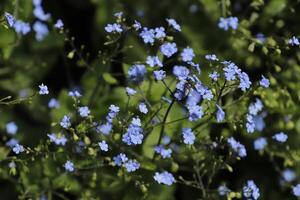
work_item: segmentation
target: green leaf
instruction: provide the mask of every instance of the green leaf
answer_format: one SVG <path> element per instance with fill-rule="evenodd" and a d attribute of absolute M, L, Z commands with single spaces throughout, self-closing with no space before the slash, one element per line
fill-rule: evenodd
<path fill-rule="evenodd" d="M 117 79 L 114 78 L 111 74 L 107 73 L 103 73 L 103 75 L 102 75 L 104 80 L 109 84 L 117 84 L 118 83 Z"/>

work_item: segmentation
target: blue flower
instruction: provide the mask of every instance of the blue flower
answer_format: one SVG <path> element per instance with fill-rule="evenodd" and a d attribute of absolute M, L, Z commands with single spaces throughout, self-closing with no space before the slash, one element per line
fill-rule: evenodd
<path fill-rule="evenodd" d="M 157 56 L 147 56 L 146 64 L 147 64 L 151 67 L 157 66 L 159 67 L 163 67 L 162 63 L 161 62 Z"/>
<path fill-rule="evenodd" d="M 114 162 L 117 166 L 121 166 L 128 160 L 127 156 L 123 153 L 118 154 L 117 156 L 113 157 Z"/>
<path fill-rule="evenodd" d="M 98 144 L 101 150 L 107 152 L 108 150 L 108 143 L 107 145 L 106 141 L 102 140 L 104 141 L 99 142 Z"/>
<path fill-rule="evenodd" d="M 161 144 L 160 146 L 156 146 L 154 149 L 155 152 L 161 155 L 163 159 L 170 158 L 172 153 L 172 149 L 168 148 L 164 148 Z"/>
<path fill-rule="evenodd" d="M 86 106 L 81 106 L 83 107 L 79 107 L 78 110 L 80 116 L 83 117 L 88 117 L 90 113 L 90 111 L 88 107 Z"/>
<path fill-rule="evenodd" d="M 52 133 L 51 134 L 47 134 L 48 138 L 49 136 L 50 141 L 55 143 L 56 145 L 60 145 L 64 146 L 66 144 L 67 140 L 68 139 L 64 136 L 57 137 L 56 134 Z"/>
<path fill-rule="evenodd" d="M 177 52 L 177 48 L 176 43 L 171 43 L 167 42 L 160 46 L 160 50 L 162 53 L 164 55 L 169 58 L 170 57 Z"/>
<path fill-rule="evenodd" d="M 257 98 L 256 99 L 255 103 L 251 103 L 248 109 L 249 114 L 254 115 L 254 116 L 258 114 L 258 112 L 260 112 L 263 108 L 263 104 L 261 100 Z"/>
<path fill-rule="evenodd" d="M 11 138 L 10 140 L 6 142 L 6 146 L 7 146 L 11 148 L 12 148 L 20 142 L 16 139 L 15 138 Z"/>
<path fill-rule="evenodd" d="M 111 106 L 110 104 L 109 111 L 109 112 L 107 116 L 106 115 L 106 120 L 111 123 L 115 117 L 116 117 L 120 110 L 120 109 L 119 107 L 112 104 Z"/>
<path fill-rule="evenodd" d="M 135 24 L 134 22 L 133 26 L 136 31 L 141 29 L 142 28 L 141 23 L 135 20 Z"/>
<path fill-rule="evenodd" d="M 134 83 L 139 84 L 144 80 L 144 76 L 146 75 L 147 71 L 145 67 L 145 65 L 135 64 L 137 65 L 133 65 L 130 69 L 129 67 L 128 73 L 129 79 L 134 82 Z"/>
<path fill-rule="evenodd" d="M 69 116 L 65 115 L 61 121 L 60 124 L 63 128 L 67 129 L 71 127 L 71 123 L 70 119 L 71 119 Z"/>
<path fill-rule="evenodd" d="M 217 111 L 216 116 L 217 122 L 222 122 L 223 121 L 225 117 L 225 113 L 221 107 L 217 105 L 216 104 L 217 108 Z"/>
<path fill-rule="evenodd" d="M 181 28 L 179 24 L 173 19 L 166 19 L 166 21 L 167 21 L 169 26 L 170 26 L 177 31 L 179 31 L 180 33 L 181 29 Z"/>
<path fill-rule="evenodd" d="M 292 46 L 299 46 L 300 44 L 300 43 L 297 37 L 293 36 L 290 40 L 289 38 L 288 44 Z"/>
<path fill-rule="evenodd" d="M 298 185 L 292 187 L 293 194 L 298 197 L 300 197 L 300 184 L 296 184 Z"/>
<path fill-rule="evenodd" d="M 10 122 L 6 124 L 6 132 L 11 135 L 15 135 L 17 133 L 18 129 L 18 127 L 15 122 Z"/>
<path fill-rule="evenodd" d="M 267 142 L 266 138 L 262 137 L 258 138 L 254 141 L 254 149 L 256 150 L 260 150 L 264 149 L 267 144 Z"/>
<path fill-rule="evenodd" d="M 53 98 L 52 97 L 48 103 L 48 107 L 51 108 L 55 108 L 56 109 L 60 107 L 59 101 L 57 99 Z"/>
<path fill-rule="evenodd" d="M 243 72 L 239 73 L 238 72 L 238 76 L 240 80 L 239 89 L 240 87 L 242 91 L 246 91 L 246 89 L 249 89 L 251 85 L 251 82 L 247 73 Z"/>
<path fill-rule="evenodd" d="M 12 148 L 14 149 L 12 149 L 14 153 L 18 154 L 24 152 L 25 150 L 23 146 L 19 144 L 17 144 Z"/>
<path fill-rule="evenodd" d="M 153 44 L 154 42 L 155 34 L 155 30 L 151 29 L 149 29 L 146 27 L 145 26 L 140 34 L 139 34 L 142 38 L 145 44 L 149 44 L 147 43 Z"/>
<path fill-rule="evenodd" d="M 291 182 L 295 180 L 296 178 L 296 174 L 293 170 L 289 169 L 285 169 L 282 174 L 283 177 L 286 182 Z"/>
<path fill-rule="evenodd" d="M 126 167 L 127 172 L 133 172 L 140 168 L 140 164 L 135 160 L 128 160 L 124 165 L 125 169 Z"/>
<path fill-rule="evenodd" d="M 193 88 L 188 95 L 188 97 L 186 101 L 187 108 L 189 106 L 193 106 L 198 104 L 200 102 L 201 98 L 201 94 L 195 90 Z"/>
<path fill-rule="evenodd" d="M 73 90 L 75 91 L 69 91 L 68 95 L 72 97 L 78 98 L 82 96 L 77 90 Z"/>
<path fill-rule="evenodd" d="M 270 84 L 270 83 L 269 79 L 265 78 L 262 74 L 262 79 L 260 81 L 260 85 L 265 88 L 268 88 Z"/>
<path fill-rule="evenodd" d="M 237 141 L 232 137 L 231 137 L 227 139 L 227 142 L 229 145 L 237 155 L 241 157 L 245 157 L 247 155 L 246 151 L 245 146 L 241 144 L 241 143 Z"/>
<path fill-rule="evenodd" d="M 55 28 L 59 29 L 63 29 L 64 28 L 64 24 L 62 20 L 60 19 L 58 19 L 54 25 Z"/>
<path fill-rule="evenodd" d="M 12 15 L 9 13 L 5 12 L 4 15 L 6 19 L 9 26 L 9 27 L 13 27 L 16 20 L 13 15 Z"/>
<path fill-rule="evenodd" d="M 166 76 L 166 72 L 163 70 L 157 70 L 153 72 L 153 73 L 155 80 L 159 81 L 163 80 Z"/>
<path fill-rule="evenodd" d="M 108 122 L 107 123 L 97 126 L 96 130 L 97 132 L 101 132 L 102 134 L 107 135 L 111 132 L 112 128 L 112 124 Z"/>
<path fill-rule="evenodd" d="M 277 141 L 283 143 L 287 141 L 288 137 L 285 133 L 281 132 L 276 134 L 272 137 L 272 138 Z"/>
<path fill-rule="evenodd" d="M 127 131 L 124 135 L 123 134 L 122 141 L 128 145 L 134 145 L 141 144 L 144 136 L 143 135 L 143 129 L 139 126 L 141 126 L 139 118 L 137 117 L 138 118 L 133 118 L 133 119 L 127 130 Z"/>
<path fill-rule="evenodd" d="M 74 170 L 74 166 L 73 162 L 72 162 L 68 160 L 64 165 L 64 167 L 66 171 L 73 172 Z"/>
<path fill-rule="evenodd" d="M 139 111 L 144 114 L 147 114 L 148 112 L 148 111 L 147 107 L 145 103 L 140 103 L 139 106 Z"/>
<path fill-rule="evenodd" d="M 204 114 L 201 106 L 195 105 L 191 105 L 193 106 L 188 106 L 189 116 L 188 120 L 189 119 L 191 121 L 195 121 L 201 118 L 202 118 L 203 114 Z"/>
<path fill-rule="evenodd" d="M 190 73 L 189 69 L 183 66 L 177 66 L 177 65 L 173 67 L 173 74 L 180 80 L 186 80 L 188 77 Z"/>
<path fill-rule="evenodd" d="M 115 23 L 113 24 L 107 24 L 105 28 L 104 28 L 106 32 L 111 33 L 119 33 L 123 32 L 123 30 L 120 24 Z"/>
<path fill-rule="evenodd" d="M 236 79 L 236 75 L 240 73 L 242 71 L 236 66 L 237 65 L 231 62 L 226 61 L 222 63 L 225 64 L 226 67 L 223 69 L 225 73 L 224 74 L 227 81 L 231 81 Z"/>
<path fill-rule="evenodd" d="M 121 18 L 123 16 L 123 12 L 116 12 L 118 13 L 114 13 L 114 16 L 118 18 Z"/>
<path fill-rule="evenodd" d="M 39 85 L 40 91 L 39 89 L 39 94 L 42 95 L 44 95 L 49 94 L 48 87 L 42 83 L 43 84 Z"/>
<path fill-rule="evenodd" d="M 215 71 L 213 73 L 209 74 L 209 76 L 213 81 L 217 81 L 219 76 L 219 73 Z"/>
<path fill-rule="evenodd" d="M 255 123 L 253 117 L 253 115 L 247 114 L 247 118 L 246 127 L 248 133 L 253 133 L 255 129 Z"/>
<path fill-rule="evenodd" d="M 193 49 L 189 47 L 185 48 L 184 48 L 181 54 L 182 60 L 185 62 L 192 61 L 195 56 Z"/>
<path fill-rule="evenodd" d="M 205 59 L 211 61 L 219 61 L 219 60 L 215 54 L 207 54 L 206 56 L 205 54 Z"/>
<path fill-rule="evenodd" d="M 194 142 L 196 138 L 191 128 L 183 128 L 182 130 L 183 140 L 184 138 L 184 143 L 187 144 L 191 145 L 195 143 Z"/>
<path fill-rule="evenodd" d="M 18 34 L 25 35 L 29 33 L 31 29 L 30 26 L 30 24 L 28 23 L 26 23 L 20 20 L 16 20 L 13 25 L 13 27 Z"/>
<path fill-rule="evenodd" d="M 246 185 L 243 188 L 243 193 L 244 197 L 245 197 L 249 200 L 253 199 L 256 200 L 259 198 L 260 194 L 259 189 L 255 184 L 253 180 L 248 180 Z"/>
<path fill-rule="evenodd" d="M 164 184 L 169 186 L 176 182 L 175 179 L 172 174 L 166 171 L 160 173 L 158 172 L 156 172 L 154 176 L 153 175 L 154 180 L 160 184 Z"/>
<path fill-rule="evenodd" d="M 163 27 L 157 27 L 159 28 L 155 28 L 155 38 L 160 39 L 166 37 L 165 28 Z"/>
<path fill-rule="evenodd" d="M 136 90 L 133 89 L 129 87 L 126 87 L 126 94 L 129 96 L 134 96 L 136 94 Z"/>
<path fill-rule="evenodd" d="M 225 18 L 221 17 L 219 20 L 218 26 L 220 26 L 218 27 L 226 31 L 230 28 L 233 28 L 231 29 L 236 30 L 238 27 L 238 18 L 236 17 L 231 17 Z"/>
<path fill-rule="evenodd" d="M 36 21 L 33 25 L 33 30 L 34 30 L 36 34 L 35 36 L 37 41 L 41 41 L 42 40 L 47 36 L 49 32 L 48 27 L 44 24 L 38 21 Z"/>
<path fill-rule="evenodd" d="M 48 21 L 46 20 L 50 19 L 51 16 L 48 12 L 47 15 L 44 11 L 42 6 L 40 5 L 37 6 L 36 5 L 33 11 L 34 16 L 38 19 L 42 21 Z"/>

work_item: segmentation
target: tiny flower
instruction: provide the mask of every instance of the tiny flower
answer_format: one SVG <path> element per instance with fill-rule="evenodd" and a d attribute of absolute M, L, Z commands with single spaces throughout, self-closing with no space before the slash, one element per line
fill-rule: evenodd
<path fill-rule="evenodd" d="M 9 26 L 9 27 L 13 27 L 15 22 L 16 21 L 14 16 L 9 13 L 5 12 L 4 15 L 6 19 Z"/>
<path fill-rule="evenodd" d="M 134 83 L 139 84 L 144 80 L 144 76 L 146 75 L 147 71 L 145 67 L 145 65 L 135 64 L 137 65 L 133 65 L 130 69 L 129 67 L 128 73 L 129 79 L 134 82 Z"/>
<path fill-rule="evenodd" d="M 118 166 L 122 166 L 122 164 L 123 164 L 128 160 L 127 156 L 123 153 L 118 154 L 117 156 L 113 157 L 114 163 Z"/>
<path fill-rule="evenodd" d="M 251 82 L 247 73 L 243 72 L 239 73 L 238 72 L 238 76 L 240 80 L 239 89 L 240 87 L 242 91 L 246 91 L 246 89 L 249 89 L 251 85 Z"/>
<path fill-rule="evenodd" d="M 267 144 L 267 142 L 266 138 L 262 137 L 259 138 L 254 141 L 254 149 L 256 150 L 260 150 L 264 149 Z"/>
<path fill-rule="evenodd" d="M 68 95 L 72 97 L 78 98 L 82 96 L 77 90 L 73 90 L 75 91 L 69 91 Z"/>
<path fill-rule="evenodd" d="M 56 134 L 52 133 L 51 134 L 47 134 L 48 138 L 49 136 L 50 141 L 55 143 L 56 145 L 60 145 L 65 146 L 66 142 L 67 142 L 67 138 L 64 136 L 57 137 Z"/>
<path fill-rule="evenodd" d="M 16 20 L 13 25 L 13 27 L 18 34 L 24 35 L 28 34 L 31 30 L 30 24 L 28 23 L 26 23 L 20 20 Z"/>
<path fill-rule="evenodd" d="M 191 106 L 188 107 L 189 114 L 189 118 L 187 118 L 191 121 L 195 121 L 201 118 L 202 118 L 203 114 L 204 114 L 201 106 L 195 105 Z"/>
<path fill-rule="evenodd" d="M 281 132 L 276 134 L 272 137 L 272 138 L 277 141 L 282 143 L 287 142 L 285 141 L 289 138 L 288 137 L 285 133 Z"/>
<path fill-rule="evenodd" d="M 213 73 L 209 74 L 209 76 L 213 81 L 217 81 L 219 76 L 219 73 L 215 71 Z"/>
<path fill-rule="evenodd" d="M 43 84 L 39 85 L 40 90 L 39 93 L 40 95 L 44 95 L 49 94 L 48 87 L 42 83 Z"/>
<path fill-rule="evenodd" d="M 179 24 L 173 19 L 166 19 L 169 25 L 170 26 L 177 31 L 181 32 L 179 31 L 181 31 L 181 28 Z"/>
<path fill-rule="evenodd" d="M 38 19 L 42 21 L 48 21 L 46 20 L 50 19 L 51 15 L 48 13 L 46 14 L 43 9 L 41 5 L 38 5 L 37 7 L 36 5 L 33 11 L 34 16 Z"/>
<path fill-rule="evenodd" d="M 63 128 L 67 129 L 71 127 L 71 120 L 70 122 L 71 118 L 70 117 L 65 115 L 61 121 L 60 124 Z"/>
<path fill-rule="evenodd" d="M 207 54 L 209 55 L 205 55 L 205 59 L 211 61 L 219 61 L 219 60 L 215 54 Z"/>
<path fill-rule="evenodd" d="M 282 175 L 285 181 L 287 182 L 291 182 L 295 180 L 296 178 L 296 174 L 293 170 L 289 169 L 285 169 L 282 173 Z"/>
<path fill-rule="evenodd" d="M 81 106 L 83 107 L 79 107 L 78 110 L 80 116 L 83 117 L 88 117 L 90 113 L 90 111 L 88 107 L 86 106 Z"/>
<path fill-rule="evenodd" d="M 140 34 L 139 34 L 142 38 L 145 44 L 153 44 L 154 42 L 155 34 L 155 30 L 151 29 L 149 29 L 146 27 L 145 26 Z"/>
<path fill-rule="evenodd" d="M 241 144 L 241 143 L 237 141 L 232 137 L 231 137 L 227 139 L 227 142 L 232 149 L 237 155 L 241 157 L 245 157 L 247 155 L 246 151 L 245 146 Z"/>
<path fill-rule="evenodd" d="M 129 96 L 134 96 L 136 94 L 136 90 L 133 89 L 129 87 L 126 87 L 126 94 Z"/>
<path fill-rule="evenodd" d="M 107 135 L 111 132 L 112 128 L 112 124 L 108 122 L 107 123 L 97 126 L 96 130 L 97 132 L 101 132 L 102 134 Z"/>
<path fill-rule="evenodd" d="M 136 31 L 141 29 L 142 28 L 141 23 L 135 20 L 135 24 L 134 22 L 133 26 Z"/>
<path fill-rule="evenodd" d="M 243 193 L 244 197 L 246 197 L 248 199 L 252 199 L 257 200 L 259 198 L 260 194 L 259 189 L 255 184 L 253 180 L 248 180 L 246 185 L 243 188 Z"/>
<path fill-rule="evenodd" d="M 164 184 L 169 186 L 176 182 L 175 179 L 172 174 L 166 171 L 162 172 L 163 173 L 156 172 L 154 176 L 153 175 L 154 180 L 160 184 Z"/>
<path fill-rule="evenodd" d="M 290 40 L 289 38 L 288 44 L 292 46 L 299 46 L 300 44 L 300 43 L 297 37 L 293 36 Z"/>
<path fill-rule="evenodd" d="M 114 14 L 115 17 L 120 18 L 123 16 L 123 12 L 118 12 Z"/>
<path fill-rule="evenodd" d="M 60 107 L 59 101 L 57 99 L 53 98 L 52 97 L 48 103 L 48 107 L 51 108 L 56 109 Z"/>
<path fill-rule="evenodd" d="M 34 30 L 36 34 L 35 36 L 37 41 L 42 41 L 49 33 L 48 27 L 43 23 L 38 21 L 36 21 L 33 25 L 33 30 Z"/>
<path fill-rule="evenodd" d="M 155 38 L 160 39 L 166 37 L 166 35 L 164 27 L 157 27 L 159 28 L 155 28 Z"/>
<path fill-rule="evenodd" d="M 218 26 L 220 26 L 218 27 L 226 31 L 230 28 L 233 28 L 231 29 L 236 30 L 238 26 L 238 18 L 236 17 L 231 17 L 225 18 L 221 17 L 219 20 Z"/>
<path fill-rule="evenodd" d="M 191 145 L 195 143 L 194 142 L 196 138 L 191 128 L 183 128 L 182 130 L 183 140 L 184 138 L 184 143 L 187 144 Z"/>
<path fill-rule="evenodd" d="M 60 19 L 58 19 L 54 25 L 55 28 L 59 29 L 63 29 L 64 28 L 64 24 L 62 20 Z"/>
<path fill-rule="evenodd" d="M 145 103 L 140 103 L 139 106 L 139 111 L 144 114 L 147 114 L 148 112 L 148 111 L 147 107 Z"/>
<path fill-rule="evenodd" d="M 74 166 L 73 162 L 72 162 L 68 160 L 64 165 L 65 170 L 69 172 L 73 172 L 74 170 Z"/>
<path fill-rule="evenodd" d="M 293 194 L 297 197 L 300 197 L 300 184 L 296 184 L 298 185 L 292 187 Z"/>
<path fill-rule="evenodd" d="M 163 80 L 166 76 L 166 72 L 163 70 L 157 70 L 153 72 L 153 73 L 155 80 L 159 81 Z"/>
<path fill-rule="evenodd" d="M 16 139 L 12 138 L 10 140 L 6 142 L 6 146 L 10 147 L 11 148 L 12 148 L 20 142 Z"/>
<path fill-rule="evenodd" d="M 144 136 L 143 135 L 143 129 L 139 126 L 141 126 L 139 118 L 133 118 L 133 119 L 127 130 L 127 131 L 122 137 L 122 141 L 128 145 L 136 145 L 141 144 Z"/>
<path fill-rule="evenodd" d="M 106 141 L 102 140 L 104 141 L 99 142 L 98 144 L 101 150 L 107 152 L 108 150 L 108 143 L 107 145 Z"/>
<path fill-rule="evenodd" d="M 189 47 L 188 47 L 184 49 L 183 50 L 181 54 L 182 60 L 185 62 L 192 61 L 195 56 L 193 49 Z"/>
<path fill-rule="evenodd" d="M 6 124 L 6 132 L 11 135 L 15 135 L 17 133 L 18 129 L 18 127 L 15 122 L 10 122 Z"/>
<path fill-rule="evenodd" d="M 262 74 L 262 79 L 259 81 L 261 82 L 259 82 L 262 87 L 267 88 L 269 87 L 270 83 L 269 79 L 265 78 Z"/>
<path fill-rule="evenodd" d="M 216 104 L 217 108 L 217 111 L 216 116 L 217 122 L 222 122 L 223 121 L 225 117 L 225 113 L 221 107 L 217 105 Z"/>
<path fill-rule="evenodd" d="M 160 50 L 163 54 L 164 55 L 169 58 L 170 57 L 177 52 L 177 50 L 176 43 L 172 43 L 166 42 L 168 43 L 163 43 L 165 44 L 161 45 Z"/>
<path fill-rule="evenodd" d="M 16 144 L 13 148 L 13 152 L 17 154 L 24 152 L 25 150 L 23 146 L 19 144 Z"/>
<path fill-rule="evenodd" d="M 104 28 L 106 32 L 111 33 L 121 33 L 123 30 L 120 24 L 115 23 L 113 24 L 107 24 L 105 28 Z"/>
<path fill-rule="evenodd" d="M 160 154 L 163 159 L 170 158 L 172 153 L 172 149 L 168 148 L 164 148 L 161 144 L 160 146 L 156 146 L 154 149 L 155 152 L 159 154 Z"/>
<path fill-rule="evenodd" d="M 173 68 L 173 74 L 180 80 L 186 80 L 188 77 L 190 73 L 189 69 L 188 68 L 183 66 L 178 66 L 176 64 Z"/>
<path fill-rule="evenodd" d="M 124 165 L 125 169 L 126 167 L 127 172 L 133 172 L 140 168 L 140 164 L 135 160 L 128 160 Z"/>
<path fill-rule="evenodd" d="M 147 64 L 151 67 L 157 66 L 159 67 L 163 67 L 162 63 L 161 62 L 158 57 L 159 56 L 147 56 L 146 64 Z"/>

